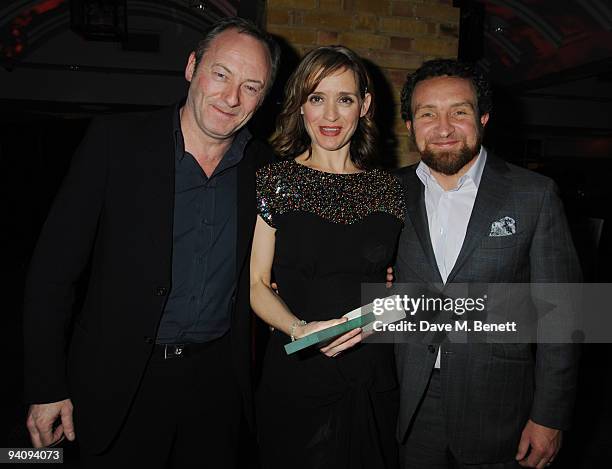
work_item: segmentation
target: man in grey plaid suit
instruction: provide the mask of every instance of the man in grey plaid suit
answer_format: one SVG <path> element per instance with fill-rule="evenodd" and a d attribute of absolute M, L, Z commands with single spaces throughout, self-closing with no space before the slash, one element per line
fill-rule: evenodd
<path fill-rule="evenodd" d="M 400 239 L 395 274 L 398 283 L 560 283 L 580 281 L 580 270 L 562 206 L 554 184 L 550 179 L 502 161 L 481 147 L 482 134 L 491 110 L 491 92 L 486 78 L 474 67 L 452 60 L 433 60 L 426 63 L 408 78 L 402 93 L 402 116 L 421 155 L 421 163 L 400 170 L 399 175 L 406 190 L 407 204 L 406 224 Z M 552 463 L 561 445 L 562 431 L 568 429 L 575 395 L 578 354 L 575 346 L 568 344 L 538 344 L 534 354 L 531 344 L 463 344 L 444 343 L 437 345 L 396 344 L 396 354 L 401 394 L 398 430 L 403 469 L 474 467 L 478 468 L 543 467 Z"/>

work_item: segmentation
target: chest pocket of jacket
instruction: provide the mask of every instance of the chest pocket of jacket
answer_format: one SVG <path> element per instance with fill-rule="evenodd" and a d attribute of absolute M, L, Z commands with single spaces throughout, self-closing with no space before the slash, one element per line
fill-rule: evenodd
<path fill-rule="evenodd" d="M 515 233 L 515 234 L 504 236 L 488 236 L 484 238 L 481 242 L 479 247 L 483 249 L 504 249 L 514 247 L 518 245 L 523 242 L 524 236 L 520 233 Z"/>

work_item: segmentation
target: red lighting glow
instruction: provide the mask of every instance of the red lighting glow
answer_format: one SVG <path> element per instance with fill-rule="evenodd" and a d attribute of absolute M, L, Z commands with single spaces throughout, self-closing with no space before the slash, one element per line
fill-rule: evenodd
<path fill-rule="evenodd" d="M 5 42 L 0 44 L 0 56 L 7 58 L 14 58 L 22 54 L 27 50 L 28 42 L 28 29 L 44 21 L 60 7 L 67 7 L 68 0 L 43 0 L 27 8 L 18 13 L 7 25 L 4 31 L 0 31 L 0 35 L 5 38 Z"/>

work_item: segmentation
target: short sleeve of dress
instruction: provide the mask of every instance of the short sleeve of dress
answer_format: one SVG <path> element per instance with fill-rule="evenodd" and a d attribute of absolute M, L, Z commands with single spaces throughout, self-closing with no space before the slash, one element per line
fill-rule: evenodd
<path fill-rule="evenodd" d="M 276 228 L 274 221 L 276 190 L 275 192 L 276 181 L 274 165 L 266 165 L 258 170 L 256 174 L 256 192 L 257 212 L 268 225 L 274 228 Z"/>
<path fill-rule="evenodd" d="M 405 193 L 402 184 L 397 176 L 389 174 L 390 180 L 388 186 L 388 190 L 387 199 L 389 203 L 389 211 L 403 222 L 406 215 Z"/>

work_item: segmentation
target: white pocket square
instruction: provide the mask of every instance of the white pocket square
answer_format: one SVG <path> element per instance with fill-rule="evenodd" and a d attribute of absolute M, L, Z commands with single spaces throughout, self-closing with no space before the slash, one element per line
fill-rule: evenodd
<path fill-rule="evenodd" d="M 504 217 L 499 220 L 492 223 L 490 232 L 489 236 L 494 237 L 515 235 L 516 231 L 516 223 L 514 219 L 510 217 Z"/>

